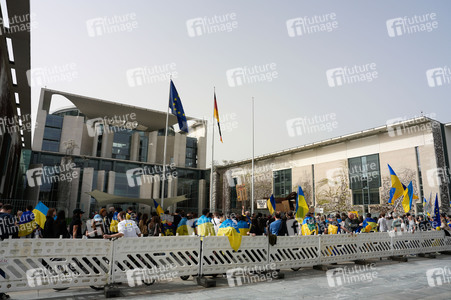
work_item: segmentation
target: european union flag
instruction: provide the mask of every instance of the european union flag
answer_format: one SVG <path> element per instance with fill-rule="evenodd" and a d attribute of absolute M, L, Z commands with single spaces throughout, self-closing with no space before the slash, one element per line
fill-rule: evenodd
<path fill-rule="evenodd" d="M 169 108 L 171 109 L 171 113 L 177 117 L 180 130 L 184 131 L 188 134 L 188 126 L 187 121 L 181 101 L 177 91 L 174 84 L 172 80 L 171 81 L 170 85 L 170 89 Z"/>
<path fill-rule="evenodd" d="M 434 226 L 436 227 L 440 227 L 441 225 L 441 217 L 439 208 L 438 195 L 437 193 L 436 196 L 434 208 Z"/>

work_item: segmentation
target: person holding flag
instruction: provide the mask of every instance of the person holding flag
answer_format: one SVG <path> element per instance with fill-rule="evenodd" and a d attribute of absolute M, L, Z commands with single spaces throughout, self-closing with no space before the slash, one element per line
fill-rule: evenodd
<path fill-rule="evenodd" d="M 32 213 L 33 207 L 29 204 L 26 208 L 26 210 L 22 215 L 19 220 L 18 224 L 19 228 L 19 232 L 18 236 L 22 238 L 31 238 L 33 237 L 33 233 L 37 226 L 35 221 L 35 217 L 33 211 Z"/>
<path fill-rule="evenodd" d="M 249 234 L 250 229 L 250 225 L 248 221 L 246 216 L 240 215 L 242 216 L 238 216 L 238 220 L 237 225 L 239 232 L 241 235 L 246 236 Z"/>
<path fill-rule="evenodd" d="M 210 212 L 208 208 L 204 208 L 202 211 L 202 216 L 197 220 L 196 225 L 196 230 L 198 235 L 202 237 L 207 236 L 215 236 L 215 232 L 213 224 L 210 217 Z"/>
<path fill-rule="evenodd" d="M 361 225 L 362 227 L 361 232 L 366 232 L 364 233 L 373 232 L 377 232 L 377 222 L 371 217 L 371 213 L 367 213 L 366 216 L 366 218 Z"/>
<path fill-rule="evenodd" d="M 301 235 L 305 236 L 310 235 L 317 235 L 318 233 L 318 225 L 316 222 L 315 218 L 313 218 L 313 214 L 311 213 L 307 213 L 307 214 L 303 220 L 301 228 Z"/>
<path fill-rule="evenodd" d="M 240 248 L 242 236 L 239 232 L 239 230 L 236 223 L 232 220 L 230 214 L 227 219 L 223 222 L 221 224 L 218 230 L 218 232 L 217 236 L 227 236 L 229 240 L 230 245 L 233 250 L 236 251 Z"/>
<path fill-rule="evenodd" d="M 187 222 L 189 220 L 187 220 L 185 212 L 181 212 L 180 214 L 181 218 L 180 222 L 179 222 L 177 227 L 176 234 L 181 235 L 188 235 L 188 231 Z"/>

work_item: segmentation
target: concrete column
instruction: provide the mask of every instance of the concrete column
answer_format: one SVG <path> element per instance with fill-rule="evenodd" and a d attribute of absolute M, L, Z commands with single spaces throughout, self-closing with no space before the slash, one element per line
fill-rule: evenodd
<path fill-rule="evenodd" d="M 139 198 L 152 198 L 152 192 L 154 177 L 153 175 L 141 175 L 141 182 Z"/>
<path fill-rule="evenodd" d="M 175 137 L 174 148 L 174 163 L 178 166 L 185 167 L 186 153 L 186 135 L 182 134 L 176 133 Z"/>
<path fill-rule="evenodd" d="M 148 149 L 147 162 L 152 163 L 156 163 L 157 144 L 158 138 L 157 140 L 158 132 L 156 131 L 152 132 L 149 132 L 148 135 Z"/>
<path fill-rule="evenodd" d="M 206 137 L 200 137 L 198 138 L 197 153 L 197 168 L 201 169 L 205 169 L 206 168 L 207 150 L 207 141 Z"/>
<path fill-rule="evenodd" d="M 178 191 L 178 179 L 177 177 L 173 177 L 171 187 L 172 185 L 171 196 L 171 197 L 175 197 L 178 196 L 177 189 Z M 171 205 L 172 211 L 172 212 L 176 212 L 175 211 L 177 207 L 177 203 L 172 206 Z"/>
<path fill-rule="evenodd" d="M 59 149 L 59 153 L 66 153 L 67 147 L 68 146 L 66 142 L 72 140 L 75 142 L 72 154 L 76 155 L 80 155 L 80 149 L 82 146 L 82 139 L 84 123 L 84 118 L 77 116 L 70 116 L 66 115 L 63 120 L 63 124 L 61 134 Z"/>
<path fill-rule="evenodd" d="M 130 160 L 133 161 L 139 161 L 139 155 L 140 141 L 140 137 L 138 132 L 134 132 L 131 138 L 130 153 Z"/>
<path fill-rule="evenodd" d="M 161 195 L 160 194 L 160 175 L 153 175 L 153 198 L 155 199 L 159 199 Z"/>
<path fill-rule="evenodd" d="M 114 194 L 115 176 L 115 172 L 113 171 L 109 171 L 108 176 L 107 193 L 112 194 Z"/>
<path fill-rule="evenodd" d="M 205 208 L 206 194 L 206 180 L 202 179 L 200 180 L 199 181 L 198 200 L 198 214 L 199 216 L 202 214 L 202 210 Z"/>
<path fill-rule="evenodd" d="M 70 191 L 69 199 L 69 203 L 68 207 L 66 211 L 66 216 L 71 217 L 72 217 L 73 213 L 73 211 L 76 207 L 78 198 L 79 188 L 80 175 L 81 169 L 79 168 L 74 168 L 74 172 L 78 175 L 73 179 Z"/>
<path fill-rule="evenodd" d="M 101 191 L 102 193 L 104 190 L 105 174 L 105 170 L 99 170 L 97 174 L 97 190 Z"/>
<path fill-rule="evenodd" d="M 108 158 L 112 158 L 112 149 L 114 137 L 114 131 L 110 130 L 108 125 L 104 125 L 104 129 L 102 137 L 101 156 L 102 157 Z"/>
<path fill-rule="evenodd" d="M 93 168 L 84 168 L 83 171 L 82 186 L 81 184 L 80 204 L 79 208 L 85 212 L 84 218 L 89 217 L 90 209 L 90 202 L 91 196 L 86 192 L 91 192 L 92 190 L 92 184 L 93 180 L 94 170 Z"/>
<path fill-rule="evenodd" d="M 39 172 L 39 170 L 33 171 L 33 169 L 43 168 L 43 164 L 30 164 L 29 168 L 26 173 L 27 173 L 27 184 L 25 190 L 25 194 L 24 199 L 29 200 L 34 200 L 34 204 L 37 205 L 39 197 L 40 187 L 42 183 L 42 175 L 41 178 L 37 177 L 33 177 L 33 172 Z"/>

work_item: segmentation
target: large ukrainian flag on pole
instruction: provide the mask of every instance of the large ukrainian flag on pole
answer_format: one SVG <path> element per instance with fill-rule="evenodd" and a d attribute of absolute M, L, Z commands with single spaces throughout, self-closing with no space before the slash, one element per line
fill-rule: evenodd
<path fill-rule="evenodd" d="M 267 201 L 267 207 L 271 215 L 274 214 L 276 208 L 276 204 L 275 199 L 273 195 L 271 195 L 269 199 Z"/>
<path fill-rule="evenodd" d="M 411 210 L 413 197 L 413 185 L 411 180 L 406 190 L 404 191 L 403 196 L 402 204 L 405 213 L 409 212 Z"/>
<path fill-rule="evenodd" d="M 304 219 L 305 215 L 308 213 L 309 209 L 305 199 L 305 197 L 302 189 L 301 186 L 298 186 L 298 190 L 296 204 L 295 215 L 295 219 L 299 222 L 297 223 L 301 223 L 302 219 Z"/>
<path fill-rule="evenodd" d="M 403 195 L 405 189 L 404 188 L 401 182 L 394 171 L 389 164 L 387 164 L 389 169 L 391 180 L 392 186 L 390 190 L 390 197 L 388 201 L 389 204 L 393 204 L 393 200 L 395 200 L 401 196 Z"/>

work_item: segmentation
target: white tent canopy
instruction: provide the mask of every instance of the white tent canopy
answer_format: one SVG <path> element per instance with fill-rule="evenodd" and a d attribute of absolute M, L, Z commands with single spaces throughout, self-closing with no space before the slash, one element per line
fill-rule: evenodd
<path fill-rule="evenodd" d="M 119 196 L 99 191 L 100 190 L 96 190 L 87 193 L 92 197 L 95 198 L 97 202 L 100 206 L 104 206 L 109 204 L 124 203 L 140 203 L 148 205 L 154 207 L 154 203 L 154 199 L 150 198 L 136 198 Z M 186 195 L 182 195 L 180 196 L 172 197 L 164 199 L 164 204 L 163 211 L 174 204 L 182 201 L 187 200 Z M 161 205 L 161 199 L 155 199 L 155 201 Z"/>

